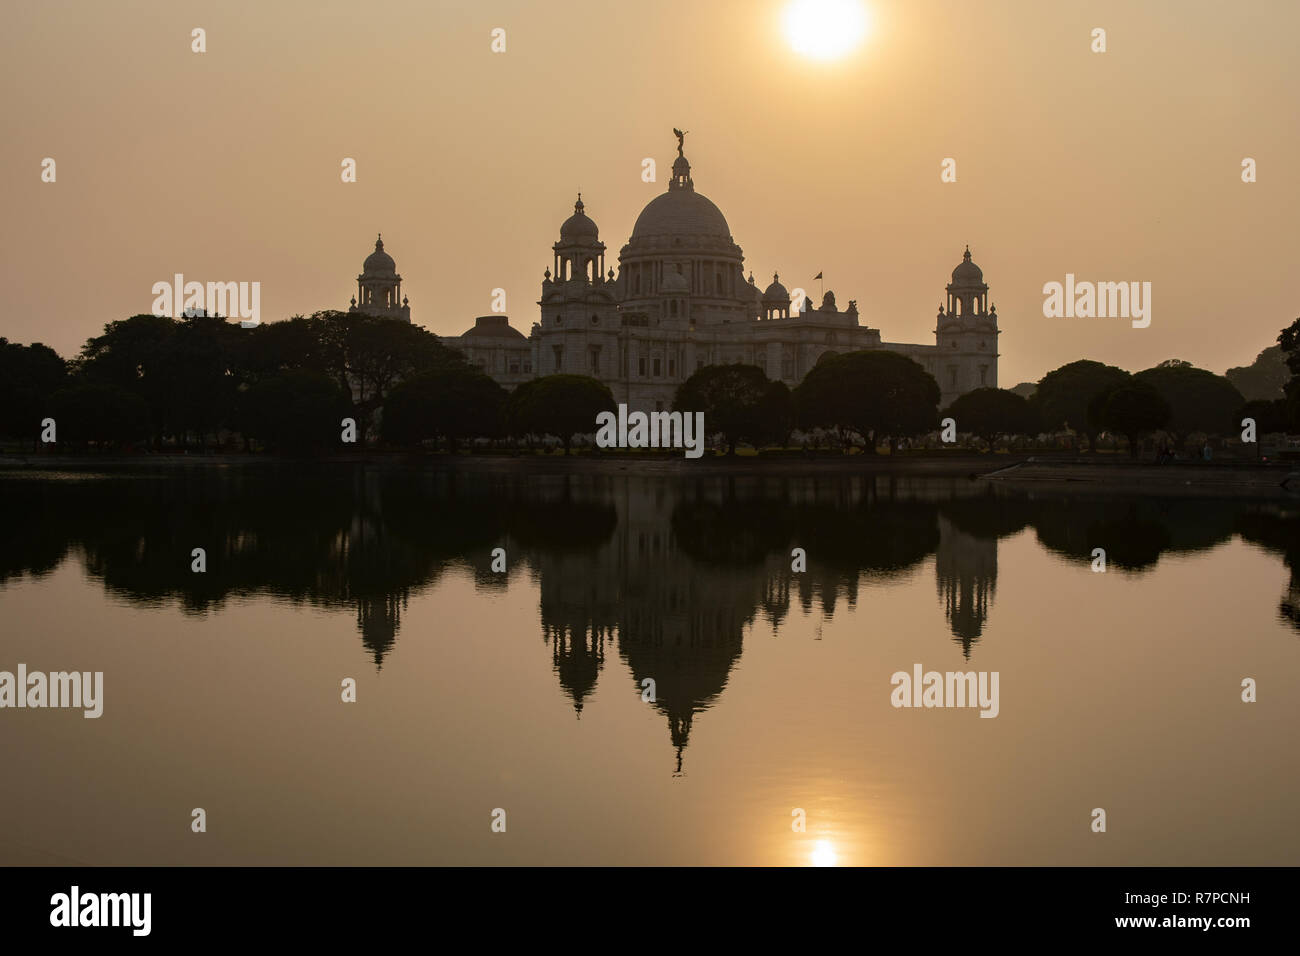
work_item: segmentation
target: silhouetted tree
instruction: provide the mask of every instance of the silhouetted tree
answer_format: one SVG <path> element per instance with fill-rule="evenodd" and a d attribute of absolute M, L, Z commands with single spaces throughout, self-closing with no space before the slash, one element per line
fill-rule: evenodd
<path fill-rule="evenodd" d="M 74 371 L 90 383 L 116 386 L 130 391 L 144 399 L 149 408 L 155 444 L 160 444 L 165 435 L 173 434 L 177 426 L 174 410 L 174 376 L 168 365 L 165 346 L 175 329 L 176 320 L 166 316 L 141 314 L 106 324 L 102 335 L 88 339 L 73 365 Z"/>
<path fill-rule="evenodd" d="M 778 380 L 769 382 L 765 390 L 758 409 L 758 428 L 756 439 L 760 442 L 776 444 L 783 447 L 789 444 L 790 435 L 795 426 L 795 410 L 792 392 L 785 383 Z"/>
<path fill-rule="evenodd" d="M 1234 416 L 1237 422 L 1247 418 L 1254 418 L 1258 435 L 1285 431 L 1288 425 L 1286 399 L 1258 400 L 1248 401 Z"/>
<path fill-rule="evenodd" d="M 147 403 L 139 396 L 117 385 L 78 383 L 56 393 L 50 398 L 51 416 L 55 419 L 58 441 L 85 445 L 94 442 L 104 445 L 121 445 L 147 439 L 150 432 L 150 413 Z"/>
<path fill-rule="evenodd" d="M 1097 398 L 1127 383 L 1131 375 L 1125 370 L 1090 360 L 1079 360 L 1065 365 L 1048 373 L 1040 381 L 1031 401 L 1035 406 L 1045 428 L 1053 431 L 1068 428 L 1087 436 L 1090 451 L 1095 453 L 1097 435 L 1103 426 L 1095 419 L 1105 401 Z"/>
<path fill-rule="evenodd" d="M 391 388 L 400 381 L 443 368 L 469 368 L 463 355 L 438 341 L 437 337 L 421 327 L 358 312 L 325 311 L 313 314 L 309 320 L 318 338 L 322 363 L 342 386 L 354 394 L 355 410 L 358 416 L 368 422 L 375 409 L 382 405 Z"/>
<path fill-rule="evenodd" d="M 326 353 L 326 343 L 323 336 L 323 321 L 296 316 L 287 320 L 262 323 L 251 329 L 243 330 L 238 355 L 243 380 L 251 383 L 286 371 L 303 370 L 331 376 L 340 387 L 346 389 L 346 366 L 340 372 L 331 362 Z"/>
<path fill-rule="evenodd" d="M 39 343 L 24 346 L 0 337 L 0 435 L 32 439 L 34 451 L 39 441 L 40 421 L 49 414 L 51 396 L 66 385 L 67 374 L 66 363 L 53 349 Z"/>
<path fill-rule="evenodd" d="M 1013 391 L 994 388 L 980 388 L 958 397 L 947 409 L 946 414 L 954 419 L 958 430 L 976 434 L 986 442 L 990 451 L 994 450 L 997 439 L 1002 436 L 1035 434 L 1039 430 L 1038 417 L 1034 409 L 1026 399 Z"/>
<path fill-rule="evenodd" d="M 938 424 L 937 408 L 941 392 L 933 377 L 915 361 L 898 353 L 882 350 L 866 350 L 831 356 L 814 366 L 794 391 L 797 419 L 805 427 L 828 427 L 851 428 L 865 439 L 865 453 L 874 454 L 876 445 L 887 437 L 892 449 L 899 438 L 933 430 Z"/>
<path fill-rule="evenodd" d="M 189 432 L 193 432 L 202 446 L 205 436 L 233 423 L 235 396 L 239 381 L 238 355 L 240 339 L 249 331 L 221 317 L 198 315 L 177 320 L 161 346 L 156 364 L 164 373 L 173 428 L 184 443 Z"/>
<path fill-rule="evenodd" d="M 1280 332 L 1278 341 L 1284 355 L 1286 365 L 1291 374 L 1290 380 L 1285 384 L 1284 388 L 1287 404 L 1287 416 L 1288 428 L 1300 429 L 1300 317 Z"/>
<path fill-rule="evenodd" d="M 1133 381 L 1150 386 L 1159 393 L 1170 407 L 1171 415 L 1166 427 L 1173 435 L 1177 446 L 1181 448 L 1187 436 L 1195 432 L 1221 434 L 1235 429 L 1239 420 L 1233 421 L 1233 415 L 1245 402 L 1244 396 L 1226 378 L 1179 360 L 1167 360 L 1159 365 L 1134 374 Z"/>
<path fill-rule="evenodd" d="M 460 365 L 424 372 L 393 387 L 383 405 L 382 433 L 385 440 L 407 445 L 430 439 L 445 438 L 449 451 L 455 451 L 459 442 L 477 437 L 496 437 L 502 433 L 507 392 L 487 375 L 467 365 Z"/>
<path fill-rule="evenodd" d="M 725 437 L 729 455 L 734 455 L 737 442 L 747 440 L 755 444 L 779 426 L 779 421 L 765 427 L 764 414 L 780 415 L 779 393 L 768 394 L 771 384 L 762 370 L 755 365 L 737 364 L 705 366 L 695 372 L 677 388 L 673 404 L 674 410 L 685 412 L 703 412 L 706 430 L 710 433 L 722 432 Z"/>
<path fill-rule="evenodd" d="M 272 450 L 296 453 L 321 452 L 339 444 L 343 417 L 348 417 L 351 407 L 350 396 L 330 377 L 320 372 L 303 369 L 294 369 L 266 377 L 251 386 L 239 395 L 236 425 L 245 436 L 257 439 Z"/>
<path fill-rule="evenodd" d="M 1273 345 L 1261 351 L 1251 365 L 1226 369 L 1225 376 L 1242 394 L 1248 401 L 1281 399 L 1284 395 L 1284 388 L 1291 374 L 1286 364 L 1285 355 L 1280 345 Z"/>
<path fill-rule="evenodd" d="M 1123 434 L 1128 438 L 1131 456 L 1136 458 L 1141 437 L 1166 426 L 1172 415 L 1168 402 L 1153 388 L 1140 382 L 1120 387 L 1111 393 L 1100 415 L 1101 423 L 1105 429 Z"/>
<path fill-rule="evenodd" d="M 560 439 L 568 455 L 574 434 L 596 431 L 596 417 L 601 411 L 616 411 L 616 404 L 608 387 L 594 378 L 567 374 L 556 374 L 532 380 L 519 386 L 512 395 L 508 407 L 510 430 L 516 435 L 533 433 L 554 435 Z"/>

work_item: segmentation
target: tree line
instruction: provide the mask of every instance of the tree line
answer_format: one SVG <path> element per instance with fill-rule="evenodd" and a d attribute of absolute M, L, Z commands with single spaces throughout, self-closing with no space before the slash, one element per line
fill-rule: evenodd
<path fill-rule="evenodd" d="M 509 392 L 426 329 L 359 313 L 321 312 L 246 329 L 219 316 L 161 317 L 143 314 L 110 323 L 70 361 L 40 343 L 24 346 L 0 338 L 0 436 L 40 445 L 46 419 L 54 419 L 59 444 L 70 447 L 185 449 L 240 442 L 244 449 L 306 455 L 339 448 L 341 420 L 351 417 L 361 438 L 397 447 L 439 446 L 454 451 L 468 441 L 484 439 L 531 445 L 550 436 L 568 452 L 576 437 L 593 433 L 597 414 L 616 407 L 608 386 L 587 376 L 559 374 L 532 379 Z M 946 424 L 990 450 L 1014 439 L 1073 431 L 1095 452 L 1102 432 L 1125 437 L 1134 455 L 1144 437 L 1160 433 L 1173 449 L 1182 449 L 1192 435 L 1237 435 L 1243 418 L 1254 418 L 1258 435 L 1300 429 L 1300 323 L 1297 318 L 1251 368 L 1229 370 L 1242 382 L 1262 383 L 1250 402 L 1231 379 L 1174 359 L 1135 373 L 1088 359 L 1068 363 L 1029 386 L 975 389 L 941 409 L 939 385 L 916 361 L 895 352 L 870 350 L 826 356 L 792 390 L 751 364 L 705 366 L 676 388 L 673 410 L 705 413 L 706 428 L 733 454 L 739 444 L 788 447 L 795 432 L 871 453 L 934 433 Z"/>

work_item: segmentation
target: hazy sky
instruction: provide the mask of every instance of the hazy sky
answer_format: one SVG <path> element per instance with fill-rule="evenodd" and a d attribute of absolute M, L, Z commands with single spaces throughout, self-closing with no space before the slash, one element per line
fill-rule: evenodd
<path fill-rule="evenodd" d="M 851 298 L 887 341 L 933 343 L 934 314 L 966 242 L 985 274 L 1002 323 L 1000 383 L 1006 388 L 1080 356 L 1137 369 L 1174 356 L 1217 370 L 1248 362 L 1296 316 L 1294 248 L 1300 197 L 1300 71 L 1295 64 L 1300 5 L 1293 2 L 863 2 L 872 23 L 866 42 L 843 59 L 824 63 L 792 54 L 780 22 L 785 0 L 664 0 L 596 3 L 289 0 L 95 3 L 46 1 L 8 4 L 0 37 L 4 100 L 2 256 L 7 301 L 0 336 L 45 343 L 70 356 L 108 321 L 151 309 L 151 285 L 181 271 L 189 280 L 262 282 L 262 321 L 346 305 L 378 231 L 398 264 L 415 322 L 439 334 L 459 334 L 490 309 L 492 288 L 506 288 L 512 324 L 526 333 L 534 320 L 542 272 L 579 188 L 613 265 L 640 208 L 664 188 L 681 126 L 697 189 L 719 204 L 758 281 L 813 288 L 819 270 L 843 307 Z M 1070 272 L 1080 279 L 1152 282 L 1152 326 L 1134 330 L 1125 319 L 1044 319 L 1042 286 Z M 358 183 L 339 181 L 344 156 L 358 160 Z M 659 182 L 641 182 L 641 159 L 658 160 Z M 1242 158 L 1258 161 L 1258 183 L 1241 183 Z M 190 52 L 192 28 L 207 29 L 207 53 Z M 1092 28 L 1106 28 L 1108 52 L 1090 52 Z M 943 158 L 957 159 L 957 183 L 939 181 Z M 45 156 L 57 160 L 57 183 L 39 181 Z M 490 52 L 492 28 L 506 29 L 507 52 Z"/>

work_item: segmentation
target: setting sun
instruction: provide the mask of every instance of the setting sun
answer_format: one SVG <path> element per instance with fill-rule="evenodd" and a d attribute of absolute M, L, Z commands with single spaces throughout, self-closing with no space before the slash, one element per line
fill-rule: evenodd
<path fill-rule="evenodd" d="M 867 30 L 867 19 L 865 11 L 858 0 L 791 0 L 785 10 L 783 18 L 786 37 L 796 52 L 818 59 L 832 59 L 840 57 L 852 50 L 860 43 Z"/>
<path fill-rule="evenodd" d="M 838 861 L 838 855 L 829 840 L 818 840 L 814 846 L 811 855 L 812 866 L 823 867 L 835 866 Z"/>

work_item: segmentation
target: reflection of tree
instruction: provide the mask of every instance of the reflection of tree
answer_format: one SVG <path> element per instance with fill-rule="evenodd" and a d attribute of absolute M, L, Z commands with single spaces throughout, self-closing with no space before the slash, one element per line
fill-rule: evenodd
<path fill-rule="evenodd" d="M 980 493 L 959 497 L 953 497 L 940 503 L 939 510 L 955 529 L 978 538 L 993 539 L 1014 535 L 1029 525 L 1035 514 L 1032 504 L 1023 497 L 1007 495 L 990 486 Z"/>
<path fill-rule="evenodd" d="M 1291 571 L 1288 586 L 1279 603 L 1278 612 L 1280 618 L 1300 631 L 1300 508 L 1289 502 L 1283 505 L 1260 504 L 1237 515 L 1237 529 L 1244 540 L 1261 546 L 1282 556 L 1285 566 Z"/>
<path fill-rule="evenodd" d="M 142 605 L 156 605 L 172 599 L 191 614 L 220 610 L 231 595 L 269 594 L 296 604 L 354 608 L 363 643 L 378 667 L 394 643 L 401 613 L 411 594 L 426 588 L 450 566 L 471 566 L 489 587 L 503 587 L 502 576 L 488 573 L 491 548 L 508 543 L 512 512 L 499 506 L 503 499 L 514 503 L 513 517 L 528 534 L 530 494 L 523 482 L 510 478 L 467 480 L 452 473 L 411 473 L 312 466 L 301 469 L 258 469 L 227 474 L 209 470 L 158 477 L 37 482 L 9 480 L 0 508 L 0 519 L 19 536 L 6 535 L 0 546 L 0 580 L 22 573 L 44 574 L 73 548 L 81 554 L 88 573 L 115 594 Z M 579 540 L 611 534 L 614 516 L 608 505 L 591 504 L 557 509 Z M 206 572 L 191 571 L 192 549 L 206 550 Z"/>
<path fill-rule="evenodd" d="M 0 583 L 20 574 L 47 574 L 73 553 L 110 592 L 145 606 L 173 600 L 192 614 L 215 612 L 232 596 L 269 595 L 291 603 L 351 609 L 364 646 L 378 667 L 390 656 L 409 598 L 432 586 L 448 568 L 469 569 L 481 589 L 504 589 L 506 576 L 490 572 L 492 548 L 506 547 L 509 570 L 529 569 L 538 589 L 540 625 L 557 681 L 578 715 L 591 700 L 607 661 L 622 661 L 633 684 L 616 688 L 640 696 L 646 679 L 655 680 L 655 709 L 666 722 L 680 773 L 695 717 L 719 700 L 742 653 L 744 633 L 760 615 L 779 633 L 795 604 L 830 618 L 841 600 L 854 607 L 861 588 L 912 573 L 934 554 L 936 588 L 952 634 L 968 658 L 986 631 L 998 581 L 998 539 L 1032 527 L 1044 547 L 1086 567 L 1094 547 L 1105 547 L 1110 565 L 1137 571 L 1152 567 L 1162 553 L 1208 549 L 1237 534 L 1281 555 L 1292 575 L 1279 612 L 1300 629 L 1300 509 L 1273 503 L 991 490 L 984 484 L 920 478 L 845 476 L 741 480 L 734 477 L 654 480 L 624 477 L 309 466 L 58 481 L 6 480 L 0 500 Z M 190 572 L 190 551 L 197 546 L 207 550 L 207 573 Z M 806 549 L 807 571 L 791 572 L 791 549 Z"/>
<path fill-rule="evenodd" d="M 833 614 L 837 594 L 843 593 L 851 607 L 856 606 L 859 584 L 864 579 L 879 582 L 903 576 L 934 552 L 939 540 L 935 506 L 925 501 L 894 501 L 873 496 L 846 507 L 837 507 L 830 503 L 815 503 L 795 510 L 793 540 L 808 552 L 808 573 L 797 577 L 801 607 L 811 609 L 813 593 L 820 593 L 823 614 L 829 619 Z"/>
<path fill-rule="evenodd" d="M 1091 498 L 1060 495 L 1036 498 L 1032 518 L 1039 542 L 1047 549 L 1069 558 L 1090 562 L 1092 549 L 1105 549 L 1107 566 L 1131 570 L 1142 570 L 1154 566 L 1161 554 L 1167 552 L 1192 552 L 1209 549 L 1228 540 L 1234 531 L 1233 516 L 1243 505 L 1228 499 Z"/>
<path fill-rule="evenodd" d="M 23 576 L 43 577 L 62 565 L 74 540 L 76 518 L 58 504 L 63 497 L 60 482 L 37 482 L 9 479 L 0 484 L 0 528 L 0 585 Z"/>

